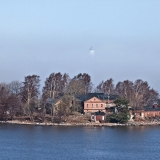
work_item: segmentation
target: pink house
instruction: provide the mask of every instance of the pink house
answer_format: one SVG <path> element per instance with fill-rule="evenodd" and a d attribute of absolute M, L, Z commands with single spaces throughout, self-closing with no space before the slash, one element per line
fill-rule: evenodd
<path fill-rule="evenodd" d="M 101 111 L 101 112 L 105 112 L 106 110 L 107 105 L 109 104 L 113 104 L 114 101 L 112 100 L 105 100 L 107 99 L 103 100 L 102 100 L 94 96 L 94 97 L 91 98 L 85 101 L 84 102 L 84 113 L 91 113 Z"/>

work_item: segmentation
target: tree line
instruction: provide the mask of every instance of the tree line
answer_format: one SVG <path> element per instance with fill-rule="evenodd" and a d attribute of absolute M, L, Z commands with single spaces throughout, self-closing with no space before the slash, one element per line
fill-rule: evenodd
<path fill-rule="evenodd" d="M 36 75 L 29 75 L 25 77 L 23 82 L 15 81 L 10 82 L 12 83 L 0 83 L 0 120 L 6 120 L 9 114 L 10 119 L 20 116 L 28 116 L 29 120 L 34 121 L 35 119 L 39 119 L 43 122 L 47 114 L 53 123 L 55 117 L 60 118 L 66 116 L 74 111 L 82 112 L 82 107 L 80 103 L 77 98 L 80 95 L 91 93 L 103 93 L 108 94 L 108 96 L 115 94 L 129 101 L 129 105 L 135 109 L 139 109 L 145 106 L 150 106 L 159 99 L 159 93 L 155 90 L 149 86 L 148 82 L 139 79 L 133 82 L 128 80 L 114 84 L 112 78 L 106 80 L 101 82 L 98 86 L 94 87 L 89 74 L 85 73 L 80 73 L 72 78 L 66 73 L 63 74 L 59 72 L 57 73 L 51 73 L 46 79 L 42 91 L 40 91 L 40 76 Z M 54 106 L 55 102 L 61 98 L 60 106 L 55 116 L 54 110 L 55 110 Z"/>

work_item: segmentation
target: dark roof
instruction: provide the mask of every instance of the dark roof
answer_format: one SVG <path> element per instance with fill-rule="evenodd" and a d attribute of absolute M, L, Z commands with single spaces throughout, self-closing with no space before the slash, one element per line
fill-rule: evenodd
<path fill-rule="evenodd" d="M 160 108 L 155 108 L 147 107 L 144 107 L 135 109 L 133 110 L 137 111 L 143 111 L 141 110 L 146 111 L 160 111 Z"/>
<path fill-rule="evenodd" d="M 75 97 L 77 98 L 84 102 L 85 101 L 90 99 L 94 97 L 96 97 L 102 100 L 108 100 L 108 94 L 100 93 L 89 93 L 87 94 L 82 95 Z M 110 95 L 109 96 L 109 100 L 116 100 L 118 97 L 118 95 L 114 95 L 112 94 Z"/>
<path fill-rule="evenodd" d="M 53 100 L 52 98 L 48 98 L 47 100 L 47 104 L 48 104 L 52 105 L 50 104 L 55 105 L 59 100 L 60 102 L 61 98 L 55 99 Z"/>
<path fill-rule="evenodd" d="M 143 110 L 148 111 L 160 111 L 160 108 L 146 108 Z"/>
<path fill-rule="evenodd" d="M 95 111 L 94 115 L 105 115 L 105 113 L 100 111 L 96 112 Z"/>

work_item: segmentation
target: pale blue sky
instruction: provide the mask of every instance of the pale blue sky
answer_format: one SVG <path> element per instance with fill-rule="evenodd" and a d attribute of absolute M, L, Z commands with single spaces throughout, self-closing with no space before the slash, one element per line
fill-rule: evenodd
<path fill-rule="evenodd" d="M 96 85 L 103 80 L 111 78 L 116 82 L 128 79 L 133 80 L 140 78 L 149 82 L 150 86 L 159 91 L 160 91 L 160 76 L 159 72 L 160 50 L 160 0 L 71 0 L 0 0 L 0 74 L 0 82 L 9 82 L 13 80 L 18 80 L 23 81 L 24 77 L 30 74 L 37 74 L 41 76 L 42 83 L 50 73 L 59 71 L 63 73 L 67 72 L 71 77 L 81 72 L 85 72 L 91 75 L 93 83 Z M 89 48 L 92 46 L 95 51 L 95 57 L 89 56 Z"/>

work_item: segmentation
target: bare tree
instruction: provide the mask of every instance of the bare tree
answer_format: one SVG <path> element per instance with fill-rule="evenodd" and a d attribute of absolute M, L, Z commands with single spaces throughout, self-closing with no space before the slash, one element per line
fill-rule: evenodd
<path fill-rule="evenodd" d="M 1 119 L 5 119 L 5 120 L 10 117 L 12 118 L 10 119 L 13 119 L 15 115 L 15 114 L 19 112 L 20 114 L 20 109 L 21 105 L 19 97 L 15 93 L 11 92 L 10 84 L 2 83 L 0 85 L 0 113 Z"/>
<path fill-rule="evenodd" d="M 86 94 L 92 91 L 93 84 L 92 84 L 91 80 L 91 76 L 89 74 L 85 73 L 81 74 L 83 73 L 79 73 L 76 77 L 75 75 L 73 79 L 79 81 L 81 83 L 83 83 L 84 91 L 85 95 Z"/>
<path fill-rule="evenodd" d="M 21 91 L 22 83 L 18 81 L 13 81 L 10 83 L 9 83 L 8 87 L 9 85 L 9 90 L 11 94 L 18 95 L 19 95 Z"/>
<path fill-rule="evenodd" d="M 125 99 L 129 100 L 131 106 L 132 104 L 133 100 L 132 102 L 134 95 L 133 82 L 129 81 L 130 80 L 126 80 L 122 82 L 118 82 L 116 86 L 116 90 L 115 88 L 117 94 L 121 97 L 125 98 Z"/>
<path fill-rule="evenodd" d="M 69 75 L 65 73 L 63 76 L 59 71 L 58 73 L 54 73 L 50 74 L 49 78 L 47 78 L 45 82 L 45 86 L 43 88 L 43 97 L 46 98 L 50 98 L 54 99 L 60 95 L 58 94 L 64 93 L 64 92 L 66 88 L 66 84 L 67 86 Z"/>
<path fill-rule="evenodd" d="M 151 106 L 156 102 L 157 103 L 158 102 L 159 94 L 159 93 L 153 89 L 148 90 L 144 95 L 143 98 L 143 105 L 146 106 Z"/>
<path fill-rule="evenodd" d="M 7 118 L 7 112 L 9 108 L 8 102 L 9 92 L 8 85 L 5 83 L 0 83 L 0 116 L 1 120 L 6 120 Z"/>
<path fill-rule="evenodd" d="M 116 91 L 119 96 L 125 98 L 129 101 L 129 105 L 136 109 L 140 109 L 144 107 L 144 106 L 148 106 L 152 104 L 153 104 L 153 102 L 157 101 L 159 93 L 154 90 L 155 89 L 150 89 L 150 88 L 147 82 L 140 79 L 139 79 L 134 82 L 134 83 L 128 80 L 126 80 L 122 82 L 118 82 L 116 86 Z"/>
<path fill-rule="evenodd" d="M 59 71 L 58 73 L 54 73 L 50 74 L 49 78 L 47 78 L 45 82 L 45 87 L 44 85 L 42 93 L 43 105 L 44 103 L 45 107 L 48 102 L 51 107 L 51 118 L 53 123 L 53 119 L 54 113 L 53 114 L 54 109 L 53 102 L 57 99 L 64 94 L 64 93 L 66 89 L 66 85 L 67 87 L 69 77 L 68 74 L 64 73 L 66 74 L 61 74 Z"/>
<path fill-rule="evenodd" d="M 144 104 L 143 102 L 144 98 L 144 95 L 148 93 L 146 92 L 149 92 L 149 87 L 147 82 L 145 80 L 145 82 L 140 79 L 139 79 L 135 81 L 134 84 L 134 107 L 138 108 L 142 108 Z"/>
<path fill-rule="evenodd" d="M 4 83 L 0 83 L 0 98 L 4 96 L 7 96 L 8 97 L 10 93 L 8 84 Z"/>
<path fill-rule="evenodd" d="M 67 89 L 66 94 L 67 94 L 73 97 L 73 101 L 72 99 L 73 103 L 73 109 L 74 111 L 79 109 L 78 108 L 76 105 L 76 97 L 82 94 L 85 94 L 85 85 L 83 81 L 78 79 L 78 80 L 74 78 L 73 79 L 72 78 L 67 86 Z"/>
<path fill-rule="evenodd" d="M 103 80 L 97 87 L 97 91 L 102 93 L 107 94 L 109 95 L 114 93 L 114 88 L 113 79 L 111 78 L 107 80 L 104 82 Z"/>
<path fill-rule="evenodd" d="M 72 79 L 69 83 L 67 87 L 67 92 L 69 95 L 76 96 L 80 95 L 85 93 L 84 87 L 85 89 L 84 83 L 80 80 L 78 80 Z"/>
<path fill-rule="evenodd" d="M 28 110 L 28 114 L 30 118 L 30 120 L 32 120 L 33 122 L 34 118 L 33 120 L 33 115 L 31 111 L 31 101 L 37 98 L 38 98 L 39 93 L 40 81 L 40 77 L 36 75 L 31 75 L 33 76 L 28 75 L 30 76 L 25 77 L 25 81 L 23 82 L 23 86 L 21 87 L 21 91 L 20 96 L 21 94 L 21 99 L 24 105 L 26 105 Z"/>
<path fill-rule="evenodd" d="M 21 102 L 18 96 L 14 94 L 12 94 L 8 97 L 7 101 L 8 105 L 8 112 L 10 116 L 11 120 L 13 120 L 16 115 L 19 114 L 20 115 L 22 113 Z"/>

